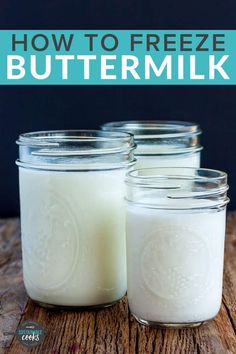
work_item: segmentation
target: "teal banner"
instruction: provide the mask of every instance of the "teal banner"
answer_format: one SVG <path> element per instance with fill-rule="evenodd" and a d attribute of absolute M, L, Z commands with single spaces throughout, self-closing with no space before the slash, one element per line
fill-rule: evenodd
<path fill-rule="evenodd" d="M 120 30 L 7 30 L 0 32 L 0 85 L 7 85 L 184 85 L 236 85 L 236 30 Z"/>

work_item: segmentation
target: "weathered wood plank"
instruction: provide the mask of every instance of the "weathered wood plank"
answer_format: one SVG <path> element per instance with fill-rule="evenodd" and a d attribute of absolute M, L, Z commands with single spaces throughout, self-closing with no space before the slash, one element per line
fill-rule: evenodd
<path fill-rule="evenodd" d="M 100 311 L 82 312 L 69 312 L 47 311 L 37 306 L 30 300 L 28 304 L 22 320 L 33 319 L 41 323 L 47 330 L 47 335 L 44 340 L 43 344 L 26 352 L 33 353 L 57 354 L 74 353 L 96 353 L 100 354 L 109 353 L 129 353 L 129 323 L 127 303 L 126 298 L 111 308 Z M 15 338 L 9 353 L 25 354 L 25 349 Z"/>
<path fill-rule="evenodd" d="M 230 320 L 236 334 L 236 212 L 232 212 L 228 213 L 227 222 L 226 244 L 225 247 L 225 256 L 224 279 L 224 285 L 223 298 L 223 302 L 225 306 Z"/>
<path fill-rule="evenodd" d="M 199 328 L 193 329 L 174 330 L 154 329 L 145 327 L 138 324 L 129 313 L 126 298 L 111 308 L 100 311 L 82 312 L 69 312 L 49 311 L 39 307 L 29 300 L 21 319 L 23 321 L 30 319 L 36 320 L 46 328 L 47 334 L 43 343 L 31 350 L 26 349 L 14 338 L 8 351 L 9 354 L 20 354 L 31 353 L 54 354 L 85 353 L 90 354 L 94 353 L 103 354 L 132 354 L 136 353 L 145 354 L 153 353 L 164 354 L 193 354 L 197 353 L 206 354 L 236 354 L 236 337 L 235 333 L 236 321 L 236 305 L 235 300 L 236 292 L 236 212 L 228 214 L 225 266 L 223 300 L 221 311 L 215 319 Z M 13 280 L 13 289 L 15 285 L 17 299 L 22 297 L 21 272 L 18 268 L 18 282 Z M 9 221 L 15 223 L 15 227 L 11 226 L 13 233 L 17 234 L 17 221 Z M 22 266 L 19 260 L 20 254 L 18 249 L 16 259 L 18 267 Z M 8 259 L 2 267 L 0 262 L 0 269 L 10 262 Z M 7 312 L 2 325 L 3 327 L 7 317 Z M 25 305 L 26 299 L 23 295 L 24 300 L 21 304 Z M 19 318 L 20 314 L 14 322 L 14 327 Z M 18 296 L 18 287 L 21 294 Z M 13 296 L 11 301 L 16 301 Z M 2 222 L 3 230 L 6 230 Z M 9 230 L 9 224 L 6 228 Z"/>
<path fill-rule="evenodd" d="M 155 353 L 166 354 L 207 353 L 225 354 L 229 353 L 232 354 L 236 352 L 235 334 L 233 330 L 224 307 L 222 306 L 221 311 L 214 321 L 212 321 L 198 328 L 192 329 L 172 330 L 174 329 L 161 329 L 157 330 L 143 327 L 139 325 L 134 321 L 132 327 L 131 325 L 132 341 L 130 347 L 130 353 Z"/>
<path fill-rule="evenodd" d="M 0 349 L 9 346 L 22 314 L 28 299 L 23 285 L 22 274 L 22 268 L 21 253 L 19 233 L 19 219 L 9 219 L 5 220 L 0 220 Z M 8 333 L 14 333 L 12 334 L 7 334 Z"/>

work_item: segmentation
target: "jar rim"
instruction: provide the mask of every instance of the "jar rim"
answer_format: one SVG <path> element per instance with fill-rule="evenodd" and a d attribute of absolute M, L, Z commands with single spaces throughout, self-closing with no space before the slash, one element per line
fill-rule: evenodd
<path fill-rule="evenodd" d="M 199 152 L 203 149 L 200 143 L 200 136 L 202 132 L 199 125 L 193 122 L 166 120 L 129 120 L 125 121 L 121 121 L 105 123 L 101 128 L 105 131 L 113 131 L 128 132 L 134 135 L 134 140 L 137 144 L 137 149 L 135 152 L 135 156 L 155 156 L 178 155 L 189 154 Z"/>
<path fill-rule="evenodd" d="M 200 135 L 202 132 L 198 123 L 192 122 L 183 121 L 165 120 L 129 120 L 125 121 L 121 121 L 109 122 L 102 125 L 102 129 L 105 131 L 112 131 L 114 128 L 114 131 L 126 131 L 133 134 L 136 139 L 153 139 L 157 138 L 161 139 L 170 138 L 175 138 L 187 136 L 191 135 L 192 136 Z"/>
<path fill-rule="evenodd" d="M 106 132 L 99 130 L 51 130 L 47 131 L 39 131 L 20 134 L 19 139 L 15 142 L 21 146 L 38 147 L 45 148 L 34 153 L 36 156 L 70 156 L 99 155 L 121 153 L 126 151 L 135 149 L 136 145 L 134 142 L 133 135 L 125 132 Z M 86 143 L 107 143 L 107 147 L 101 146 L 82 147 Z M 73 149 L 68 147 L 73 143 Z M 63 150 L 59 148 L 63 145 Z"/>
<path fill-rule="evenodd" d="M 126 174 L 125 182 L 128 188 L 128 194 L 126 198 L 127 202 L 148 207 L 160 209 L 189 209 L 188 204 L 190 200 L 192 204 L 190 209 L 201 209 L 208 208 L 209 204 L 199 206 L 199 200 L 210 200 L 210 208 L 223 207 L 230 201 L 226 194 L 229 187 L 227 183 L 227 173 L 218 170 L 202 168 L 182 167 L 161 167 L 159 168 L 152 168 L 134 169 Z M 140 195 L 139 191 L 143 191 Z M 147 195 L 144 191 L 146 189 Z"/>
<path fill-rule="evenodd" d="M 227 179 L 227 173 L 220 170 L 210 169 L 205 168 L 183 167 L 154 167 L 148 168 L 134 169 L 126 173 L 126 181 L 129 183 L 137 183 L 142 181 L 143 183 L 148 185 L 148 182 L 151 181 L 151 185 L 155 181 L 166 179 L 175 180 L 179 179 L 182 180 L 208 181 L 210 182 L 223 181 Z M 178 172 L 175 175 L 170 173 L 174 171 Z M 189 174 L 183 174 L 183 172 L 187 172 L 188 170 Z"/>
<path fill-rule="evenodd" d="M 134 164 L 133 151 L 136 147 L 132 134 L 123 132 L 106 132 L 99 130 L 50 130 L 48 131 L 38 131 L 21 134 L 16 142 L 20 148 L 20 157 L 16 164 L 22 167 L 59 170 L 60 169 L 64 170 L 68 169 L 72 170 L 82 168 L 86 169 L 89 165 L 93 165 L 94 169 L 112 168 L 111 167 L 117 168 Z"/>
<path fill-rule="evenodd" d="M 19 145 L 45 145 L 45 143 L 50 145 L 55 143 L 59 141 L 60 142 L 77 142 L 81 141 L 85 142 L 100 141 L 112 141 L 133 142 L 133 134 L 126 132 L 107 132 L 100 130 L 90 130 L 86 129 L 80 130 L 74 129 L 76 130 L 48 130 L 42 131 L 28 132 L 20 134 L 18 140 L 15 142 Z"/>

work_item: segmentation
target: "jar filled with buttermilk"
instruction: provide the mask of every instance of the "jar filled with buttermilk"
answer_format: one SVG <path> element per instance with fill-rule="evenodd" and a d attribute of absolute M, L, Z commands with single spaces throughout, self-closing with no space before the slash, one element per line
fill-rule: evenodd
<path fill-rule="evenodd" d="M 226 208 L 228 202 L 227 193 L 227 175 L 223 172 L 214 170 L 187 168 L 149 168 L 130 171 L 126 178 L 127 192 L 126 196 L 127 232 L 128 301 L 131 312 L 140 323 L 153 326 L 176 327 L 195 327 L 215 317 L 220 309 L 222 293 Z"/>
<path fill-rule="evenodd" d="M 131 134 L 117 132 L 113 133 L 98 131 L 77 131 L 47 131 L 22 134 L 17 142 L 19 146 L 19 158 L 17 162 L 19 169 L 21 225 L 24 282 L 28 295 L 34 300 L 43 306 L 52 307 L 73 308 L 77 307 L 82 308 L 105 307 L 111 305 L 123 297 L 126 292 L 125 219 L 124 195 L 125 191 L 124 180 L 126 170 L 134 164 L 133 151 L 135 147 Z"/>

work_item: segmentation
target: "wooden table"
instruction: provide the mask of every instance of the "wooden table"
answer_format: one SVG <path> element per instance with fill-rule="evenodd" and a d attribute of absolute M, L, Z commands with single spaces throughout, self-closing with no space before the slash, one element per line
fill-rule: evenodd
<path fill-rule="evenodd" d="M 22 269 L 20 243 L 20 228 L 18 219 L 12 219 L 0 220 L 0 294 L 1 298 L 0 317 L 0 353 L 20 354 L 31 353 L 54 354 L 98 353 L 105 354 L 121 353 L 140 354 L 158 353 L 173 354 L 185 353 L 236 354 L 236 303 L 235 299 L 236 293 L 236 212 L 228 213 L 225 263 L 223 301 L 220 312 L 215 320 L 195 329 L 170 330 L 148 328 L 138 324 L 129 313 L 126 298 L 114 306 L 105 310 L 89 312 L 58 312 L 46 310 L 33 303 L 26 295 L 22 281 Z M 14 334 L 19 323 L 29 319 L 35 320 L 44 326 L 47 332 L 43 343 L 31 350 L 19 343 Z"/>

